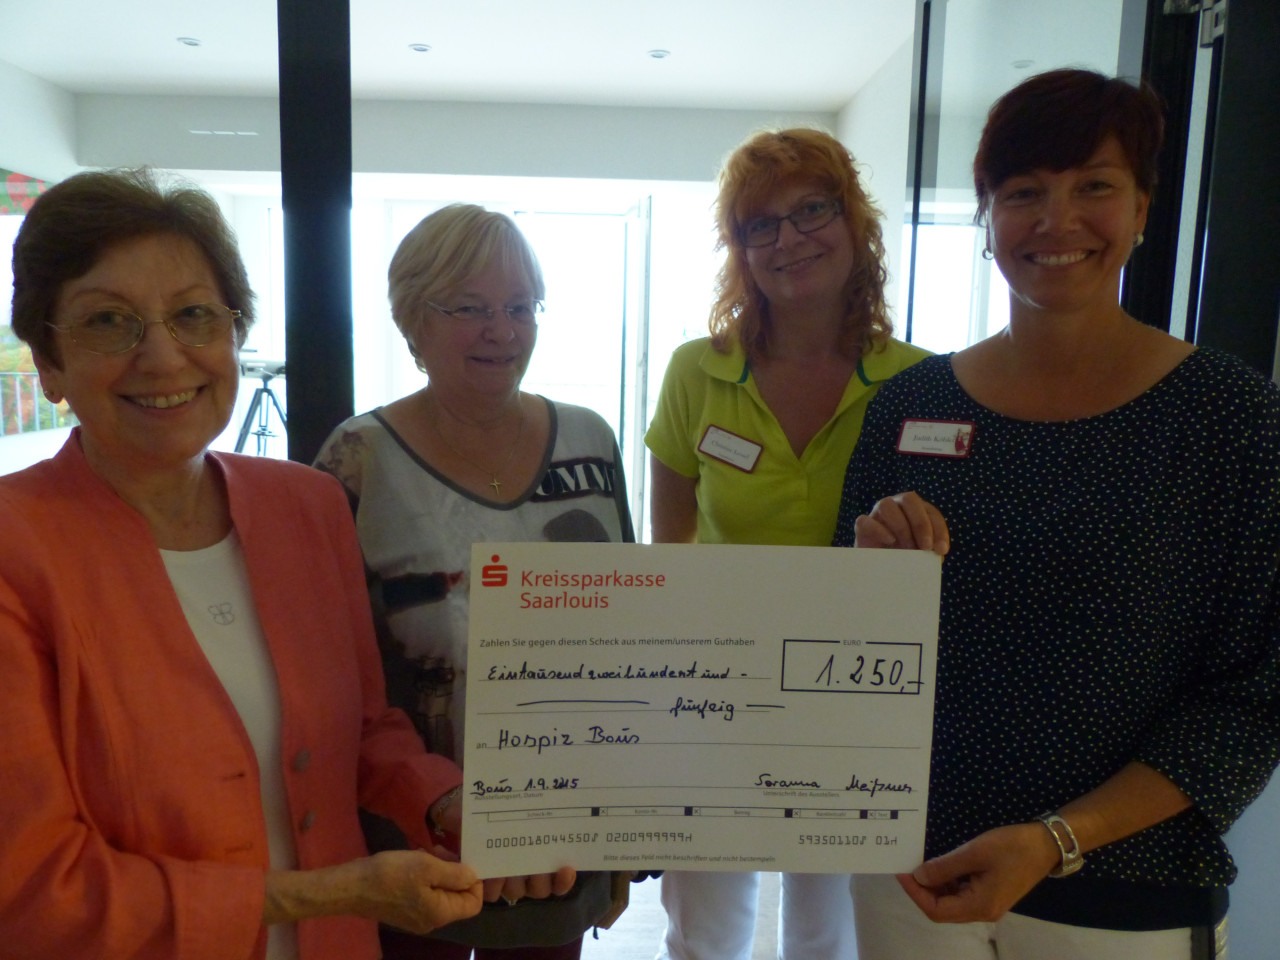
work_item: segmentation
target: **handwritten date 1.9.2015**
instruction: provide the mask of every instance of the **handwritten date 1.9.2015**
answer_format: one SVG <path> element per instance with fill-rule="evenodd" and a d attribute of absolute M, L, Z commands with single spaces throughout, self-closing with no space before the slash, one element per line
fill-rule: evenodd
<path fill-rule="evenodd" d="M 572 790 L 578 788 L 580 781 L 579 777 L 556 776 L 549 778 L 529 778 L 520 792 L 535 792 L 551 790 Z M 516 788 L 504 777 L 496 784 L 488 784 L 481 780 L 474 780 L 469 794 L 474 797 L 483 797 L 516 793 Z"/>

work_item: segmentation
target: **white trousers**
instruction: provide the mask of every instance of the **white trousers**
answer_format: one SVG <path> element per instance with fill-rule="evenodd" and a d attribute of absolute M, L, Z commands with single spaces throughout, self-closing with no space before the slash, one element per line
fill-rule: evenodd
<path fill-rule="evenodd" d="M 751 960 L 756 923 L 759 874 L 667 871 L 661 879 L 661 898 L 668 917 L 667 933 L 657 955 L 658 960 Z M 848 875 L 816 874 L 782 874 L 779 913 L 779 957 L 783 960 L 856 960 L 853 914 Z"/>
<path fill-rule="evenodd" d="M 852 877 L 852 894 L 857 920 L 858 960 L 1075 960 L 1189 960 L 1192 956 L 1192 928 L 1155 931 L 1125 931 L 1103 930 L 1049 922 L 1009 913 L 996 923 L 940 924 L 930 921 L 908 897 L 892 875 L 859 875 Z"/>

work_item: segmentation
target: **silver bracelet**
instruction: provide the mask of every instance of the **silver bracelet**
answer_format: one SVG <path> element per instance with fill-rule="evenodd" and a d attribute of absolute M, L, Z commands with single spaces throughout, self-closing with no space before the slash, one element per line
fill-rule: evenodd
<path fill-rule="evenodd" d="M 457 785 L 445 793 L 429 806 L 426 815 L 427 826 L 431 833 L 438 835 L 443 835 L 444 831 L 437 822 L 436 813 L 443 814 L 444 810 L 458 797 L 462 789 L 462 785 Z"/>
<path fill-rule="evenodd" d="M 1060 852 L 1061 863 L 1047 875 L 1053 878 L 1066 877 L 1080 869 L 1084 863 L 1083 855 L 1078 841 L 1070 825 L 1057 813 L 1052 811 L 1041 815 L 1036 819 L 1048 829 Z"/>

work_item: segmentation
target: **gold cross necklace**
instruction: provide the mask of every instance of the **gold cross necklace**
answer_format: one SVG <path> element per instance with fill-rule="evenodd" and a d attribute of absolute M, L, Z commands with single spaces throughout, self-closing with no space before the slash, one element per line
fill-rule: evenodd
<path fill-rule="evenodd" d="M 438 412 L 436 417 L 430 419 L 433 429 L 448 449 L 456 456 L 482 473 L 491 475 L 489 485 L 493 487 L 495 492 L 495 499 L 500 496 L 500 489 L 502 482 L 499 478 L 499 474 L 506 471 L 511 464 L 522 438 L 525 421 L 525 407 L 517 398 L 520 409 L 520 417 L 515 438 L 502 464 L 495 470 L 489 469 L 465 454 L 452 444 L 440 428 Z M 438 411 L 439 405 L 438 400 L 435 405 Z"/>

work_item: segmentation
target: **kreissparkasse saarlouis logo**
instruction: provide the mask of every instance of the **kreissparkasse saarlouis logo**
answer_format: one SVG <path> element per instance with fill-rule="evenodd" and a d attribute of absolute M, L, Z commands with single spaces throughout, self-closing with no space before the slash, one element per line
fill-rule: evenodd
<path fill-rule="evenodd" d="M 482 566 L 481 575 L 481 585 L 485 587 L 502 587 L 508 584 L 508 567 L 502 563 L 499 554 L 494 554 L 491 558 L 491 563 Z"/>

